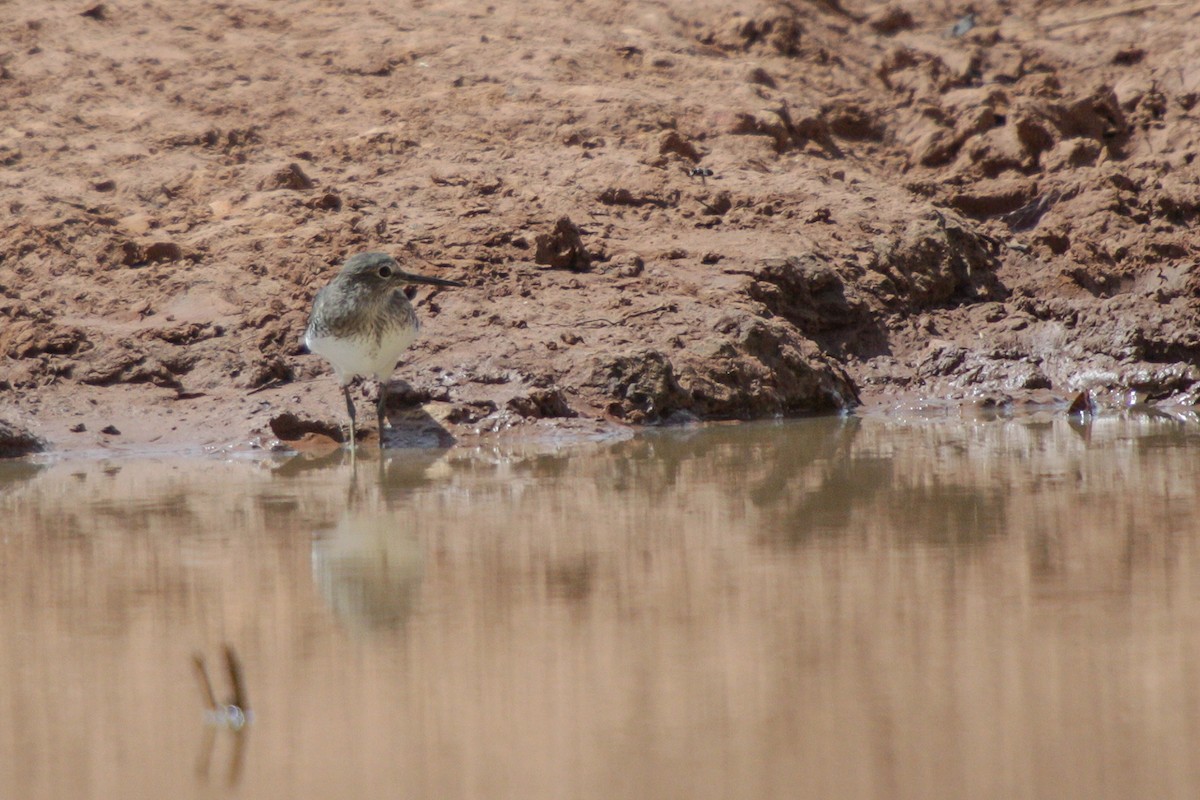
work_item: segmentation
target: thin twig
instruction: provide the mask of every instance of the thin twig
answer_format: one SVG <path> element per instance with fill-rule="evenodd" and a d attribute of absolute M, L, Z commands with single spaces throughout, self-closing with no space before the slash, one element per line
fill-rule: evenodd
<path fill-rule="evenodd" d="M 1092 14 L 1068 20 L 1050 20 L 1041 23 L 1046 30 L 1054 30 L 1067 27 L 1101 21 L 1116 17 L 1133 15 L 1162 8 L 1171 8 L 1181 6 L 1183 2 L 1144 2 L 1131 4 L 1118 8 Z"/>
<path fill-rule="evenodd" d="M 194 653 L 192 658 L 194 667 L 203 696 L 209 710 L 216 710 L 218 705 L 208 673 L 203 655 L 199 653 Z"/>
<path fill-rule="evenodd" d="M 253 395 L 284 384 L 289 382 L 279 378 L 273 378 L 267 382 L 251 390 L 246 393 L 247 396 Z"/>
<path fill-rule="evenodd" d="M 240 709 L 244 712 L 249 710 L 248 697 L 246 690 L 241 664 L 232 646 L 226 643 L 224 650 L 230 681 L 232 693 L 230 704 Z"/>
<path fill-rule="evenodd" d="M 665 312 L 672 312 L 677 310 L 677 306 L 672 303 L 653 308 L 629 313 L 623 316 L 618 321 L 613 321 L 606 318 L 592 318 L 572 323 L 564 323 L 560 327 L 594 327 L 602 325 L 616 326 L 636 317 Z"/>

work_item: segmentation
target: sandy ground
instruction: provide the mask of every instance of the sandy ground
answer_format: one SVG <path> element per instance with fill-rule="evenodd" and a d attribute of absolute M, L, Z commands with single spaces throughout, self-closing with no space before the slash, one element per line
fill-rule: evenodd
<path fill-rule="evenodd" d="M 385 249 L 416 270 L 464 281 L 467 287 L 416 294 L 425 331 L 395 372 L 389 444 L 439 444 L 503 430 L 585 433 L 666 421 L 751 418 L 868 406 L 1066 404 L 1083 392 L 1094 405 L 1195 404 L 1200 393 L 1196 216 L 1200 213 L 1200 14 L 1193 3 L 975 2 L 972 8 L 937 1 L 656 2 L 272 0 L 221 3 L 8 1 L 0 13 L 0 420 L 0 450 L 27 430 L 60 450 L 142 446 L 253 445 L 337 437 L 343 402 L 328 365 L 299 345 L 311 298 L 351 252 Z M 367 420 L 375 386 L 355 388 Z"/>

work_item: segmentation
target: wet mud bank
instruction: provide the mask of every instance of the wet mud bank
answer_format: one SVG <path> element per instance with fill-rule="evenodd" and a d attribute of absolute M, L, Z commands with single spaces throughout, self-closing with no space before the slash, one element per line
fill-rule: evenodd
<path fill-rule="evenodd" d="M 124 445 L 337 440 L 344 406 L 328 365 L 298 344 L 312 297 L 350 252 L 385 249 L 420 270 L 466 282 L 466 288 L 417 294 L 424 330 L 392 380 L 392 445 L 440 443 L 522 427 L 570 431 L 704 419 L 742 419 L 938 401 L 997 407 L 1028 402 L 1059 407 L 1194 406 L 1200 397 L 1196 216 L 1200 214 L 1198 16 L 1187 6 L 1124 7 L 1106 16 L 1087 3 L 975 2 L 974 12 L 913 2 L 777 3 L 594 3 L 568 10 L 548 0 L 511 8 L 459 0 L 396 9 L 382 2 L 246 2 L 211 10 L 181 4 L 60 6 L 17 0 L 1 22 L 0 95 L 9 113 L 0 135 L 6 215 L 0 222 L 0 418 L 15 427 L 3 440 L 66 450 Z"/>

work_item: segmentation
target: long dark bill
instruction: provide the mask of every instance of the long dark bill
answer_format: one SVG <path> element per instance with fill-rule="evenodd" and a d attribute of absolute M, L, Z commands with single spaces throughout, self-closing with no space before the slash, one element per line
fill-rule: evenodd
<path fill-rule="evenodd" d="M 394 276 L 400 280 L 409 283 L 434 285 L 437 286 L 461 287 L 466 285 L 461 282 L 448 279 L 424 276 L 406 272 L 397 271 Z"/>

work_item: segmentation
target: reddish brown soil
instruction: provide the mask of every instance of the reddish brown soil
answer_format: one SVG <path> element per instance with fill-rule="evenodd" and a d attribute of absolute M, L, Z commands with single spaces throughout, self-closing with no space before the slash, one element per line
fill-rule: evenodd
<path fill-rule="evenodd" d="M 1200 213 L 1200 22 L 1193 4 L 986 0 L 974 3 L 977 25 L 959 37 L 949 31 L 966 10 L 952 3 L 866 0 L 579 2 L 249 0 L 223 3 L 11 0 L 0 14 L 0 366 L 0 416 L 64 449 L 119 445 L 229 443 L 334 433 L 344 409 L 327 364 L 298 345 L 312 296 L 350 252 L 386 249 L 419 270 L 466 281 L 468 288 L 417 295 L 425 332 L 395 373 L 397 445 L 533 424 L 587 431 L 598 425 L 791 414 L 863 404 L 1065 402 L 1086 389 L 1100 406 L 1135 402 L 1195 404 L 1200 393 L 1196 216 Z"/>

